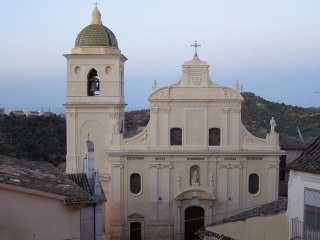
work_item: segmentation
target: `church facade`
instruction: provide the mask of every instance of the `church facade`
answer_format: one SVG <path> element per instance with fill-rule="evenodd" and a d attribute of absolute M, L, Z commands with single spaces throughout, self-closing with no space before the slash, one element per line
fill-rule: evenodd
<path fill-rule="evenodd" d="M 86 167 L 99 174 L 107 200 L 105 208 L 105 239 L 130 239 L 135 240 L 146 239 L 195 239 L 196 231 L 205 226 L 236 212 L 278 199 L 278 174 L 279 156 L 283 154 L 279 146 L 279 137 L 276 131 L 274 118 L 270 122 L 270 131 L 265 139 L 255 137 L 245 128 L 241 121 L 241 104 L 243 100 L 239 87 L 231 88 L 220 86 L 210 78 L 209 65 L 195 54 L 193 58 L 183 64 L 181 78 L 171 86 L 158 88 L 154 82 L 150 98 L 150 120 L 145 129 L 133 137 L 124 138 L 124 117 L 125 104 L 124 87 L 124 66 L 126 58 L 119 49 L 117 40 L 113 32 L 102 24 L 100 12 L 97 7 L 93 10 L 91 24 L 84 28 L 77 37 L 75 46 L 70 54 L 66 54 L 68 74 L 65 110 L 67 125 L 67 173 L 82 172 Z M 88 139 L 92 145 L 87 147 Z M 92 156 L 88 158 L 89 151 Z"/>

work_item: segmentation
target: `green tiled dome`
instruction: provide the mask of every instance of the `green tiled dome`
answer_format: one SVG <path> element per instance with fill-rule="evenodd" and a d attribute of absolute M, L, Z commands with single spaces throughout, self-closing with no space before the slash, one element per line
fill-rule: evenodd
<path fill-rule="evenodd" d="M 117 40 L 113 32 L 102 24 L 91 24 L 84 28 L 79 34 L 77 38 L 75 43 L 75 47 L 107 47 L 118 48 L 118 45 Z"/>

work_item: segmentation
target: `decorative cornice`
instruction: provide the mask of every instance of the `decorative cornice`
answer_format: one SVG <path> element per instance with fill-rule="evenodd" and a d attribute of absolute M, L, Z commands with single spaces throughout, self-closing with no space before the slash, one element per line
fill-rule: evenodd
<path fill-rule="evenodd" d="M 210 156 L 245 156 L 243 157 L 250 156 L 256 156 L 260 155 L 264 157 L 267 156 L 280 156 L 284 154 L 284 151 L 278 150 L 280 151 L 264 150 L 266 151 L 261 150 L 260 152 L 259 150 L 253 151 L 255 150 L 247 151 L 229 151 L 215 150 L 211 151 L 205 150 L 199 150 L 189 151 L 181 150 L 179 151 L 178 149 L 158 151 L 151 150 L 145 149 L 147 150 L 109 150 L 111 149 L 104 151 L 111 156 L 152 156 L 152 157 L 157 156 L 184 156 L 188 158 L 189 156 L 189 158 L 193 156 L 199 157 L 199 156 L 203 157 Z"/>
<path fill-rule="evenodd" d="M 167 168 L 172 169 L 173 167 L 170 163 L 166 164 L 162 163 L 151 163 L 149 166 L 149 168 L 153 168 L 162 169 Z"/>
<path fill-rule="evenodd" d="M 241 163 L 221 163 L 223 164 L 218 164 L 218 168 L 221 169 L 225 168 L 230 169 L 242 169 L 243 167 Z"/>
<path fill-rule="evenodd" d="M 124 168 L 124 164 L 122 163 L 113 163 L 112 166 L 112 168 L 118 168 L 123 169 Z"/>

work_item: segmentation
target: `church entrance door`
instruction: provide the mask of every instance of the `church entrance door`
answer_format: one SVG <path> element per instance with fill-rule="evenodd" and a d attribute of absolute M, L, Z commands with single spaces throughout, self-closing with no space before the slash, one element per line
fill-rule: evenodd
<path fill-rule="evenodd" d="M 204 218 L 205 216 L 205 212 L 203 208 L 201 207 L 196 206 L 192 206 L 185 209 L 185 230 L 184 239 L 187 240 L 198 240 L 199 238 L 196 234 L 199 230 L 204 228 L 204 224 L 205 220 Z"/>

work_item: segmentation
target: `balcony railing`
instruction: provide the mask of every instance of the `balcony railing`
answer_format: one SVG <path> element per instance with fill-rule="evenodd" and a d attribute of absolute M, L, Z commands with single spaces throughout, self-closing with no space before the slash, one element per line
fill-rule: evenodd
<path fill-rule="evenodd" d="M 290 222 L 290 240 L 320 240 L 320 226 L 313 225 L 304 223 L 305 222 L 298 220 L 300 219 L 292 219 Z"/>

